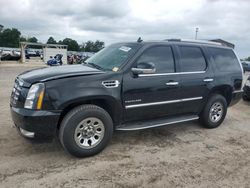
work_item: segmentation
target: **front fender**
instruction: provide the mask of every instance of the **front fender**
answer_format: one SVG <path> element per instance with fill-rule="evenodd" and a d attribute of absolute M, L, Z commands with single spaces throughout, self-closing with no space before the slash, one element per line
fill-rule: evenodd
<path fill-rule="evenodd" d="M 102 85 L 102 81 L 98 81 L 104 79 L 99 79 L 96 82 L 96 75 L 94 76 L 79 77 L 75 77 L 64 79 L 55 80 L 51 81 L 46 84 L 46 95 L 44 103 L 46 104 L 45 108 L 53 110 L 59 110 L 63 111 L 70 106 L 75 106 L 75 104 L 81 104 L 92 103 L 96 100 L 101 101 L 101 100 L 106 101 L 105 104 L 111 106 L 113 112 L 115 117 L 120 117 L 122 113 L 121 87 L 121 83 L 118 87 L 112 88 L 107 88 Z M 116 78 L 120 83 L 122 82 Z M 86 80 L 90 80 L 87 82 Z"/>

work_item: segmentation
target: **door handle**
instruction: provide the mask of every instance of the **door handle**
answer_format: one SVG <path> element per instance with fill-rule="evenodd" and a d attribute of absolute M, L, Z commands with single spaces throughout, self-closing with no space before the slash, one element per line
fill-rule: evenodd
<path fill-rule="evenodd" d="M 169 86 L 175 86 L 179 84 L 179 82 L 167 82 L 166 85 Z"/>
<path fill-rule="evenodd" d="M 215 79 L 211 78 L 206 78 L 202 81 L 207 82 L 211 82 Z"/>

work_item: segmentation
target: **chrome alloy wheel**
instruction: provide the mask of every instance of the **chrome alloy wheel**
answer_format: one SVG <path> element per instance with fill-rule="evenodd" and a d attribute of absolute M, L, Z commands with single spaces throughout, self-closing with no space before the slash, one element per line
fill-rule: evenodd
<path fill-rule="evenodd" d="M 218 122 L 222 117 L 223 113 L 223 107 L 222 103 L 218 102 L 217 102 L 213 104 L 210 109 L 209 116 L 210 120 L 214 123 Z"/>
<path fill-rule="evenodd" d="M 94 147 L 100 143 L 104 137 L 105 129 L 103 122 L 99 119 L 95 117 L 90 117 L 81 121 L 77 126 L 75 130 L 74 139 L 78 146 L 84 149 L 90 149 Z"/>

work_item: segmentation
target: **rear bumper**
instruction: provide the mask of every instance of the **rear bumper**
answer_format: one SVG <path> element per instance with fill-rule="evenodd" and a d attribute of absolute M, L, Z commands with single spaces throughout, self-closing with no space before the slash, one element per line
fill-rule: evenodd
<path fill-rule="evenodd" d="M 20 131 L 21 134 L 26 137 L 33 138 L 33 137 L 38 138 L 51 138 L 55 136 L 55 134 L 60 115 L 60 112 L 43 111 L 39 111 L 20 108 L 11 107 L 11 115 L 15 125 Z"/>
<path fill-rule="evenodd" d="M 232 94 L 232 99 L 229 105 L 230 106 L 232 106 L 239 102 L 241 100 L 243 93 L 243 91 L 241 90 L 237 91 L 234 91 Z"/>

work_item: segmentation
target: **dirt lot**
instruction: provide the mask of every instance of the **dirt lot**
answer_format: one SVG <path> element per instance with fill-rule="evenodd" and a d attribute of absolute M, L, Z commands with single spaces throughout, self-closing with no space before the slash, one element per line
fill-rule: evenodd
<path fill-rule="evenodd" d="M 57 140 L 55 140 L 51 143 L 32 143 L 19 136 L 16 130 L 12 127 L 12 122 L 9 110 L 9 98 L 15 76 L 22 71 L 33 68 L 30 66 L 14 66 L 0 65 L 0 180 L 0 187 L 250 187 L 250 103 L 244 102 L 243 101 L 229 109 L 228 114 L 224 122 L 219 128 L 211 130 L 202 128 L 197 122 L 192 122 L 173 125 L 154 129 L 131 132 L 116 132 L 113 137 L 112 141 L 106 149 L 98 155 L 93 157 L 81 159 L 77 159 L 65 153 Z"/>

